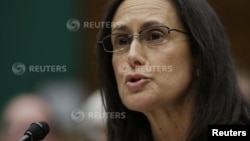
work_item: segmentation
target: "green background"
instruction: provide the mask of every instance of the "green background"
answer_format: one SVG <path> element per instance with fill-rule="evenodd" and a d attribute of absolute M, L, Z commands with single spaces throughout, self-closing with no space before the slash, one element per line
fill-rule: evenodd
<path fill-rule="evenodd" d="M 60 79 L 76 77 L 77 74 L 84 73 L 84 68 L 80 67 L 85 63 L 81 53 L 83 44 L 81 40 L 83 36 L 80 31 L 73 32 L 68 30 L 66 26 L 67 21 L 71 18 L 75 18 L 80 20 L 83 16 L 78 13 L 84 13 L 79 11 L 85 10 L 80 8 L 77 1 L 61 0 L 55 1 L 45 0 L 41 1 L 27 0 L 1 0 L 0 3 L 0 110 L 1 112 L 8 101 L 14 96 L 21 93 L 29 92 L 35 89 L 38 83 L 50 79 Z M 60 72 L 56 73 L 54 72 L 34 73 L 26 72 L 25 74 L 18 76 L 12 73 L 12 65 L 17 62 L 21 62 L 26 66 L 26 70 L 29 65 L 63 65 L 67 66 L 67 72 L 62 73 Z"/>

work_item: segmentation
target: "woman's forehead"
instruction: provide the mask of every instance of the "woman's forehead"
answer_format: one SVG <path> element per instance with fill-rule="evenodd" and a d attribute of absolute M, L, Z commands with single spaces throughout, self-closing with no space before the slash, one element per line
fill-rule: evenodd
<path fill-rule="evenodd" d="M 113 22 L 128 26 L 140 26 L 145 23 L 149 21 L 156 21 L 163 24 L 167 25 L 171 27 L 173 26 L 176 27 L 180 27 L 178 18 L 176 11 L 171 2 L 167 0 L 125 0 L 118 8 L 114 16 L 113 21 Z"/>

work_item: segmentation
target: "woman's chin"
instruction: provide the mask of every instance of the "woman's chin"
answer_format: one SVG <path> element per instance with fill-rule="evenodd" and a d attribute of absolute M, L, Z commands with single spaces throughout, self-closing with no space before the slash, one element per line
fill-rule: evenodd
<path fill-rule="evenodd" d="M 143 112 L 150 110 L 158 104 L 156 103 L 160 104 L 159 103 L 155 97 L 155 95 L 150 94 L 152 93 L 141 92 L 139 93 L 128 95 L 127 95 L 123 101 L 123 102 L 127 108 L 134 111 Z"/>

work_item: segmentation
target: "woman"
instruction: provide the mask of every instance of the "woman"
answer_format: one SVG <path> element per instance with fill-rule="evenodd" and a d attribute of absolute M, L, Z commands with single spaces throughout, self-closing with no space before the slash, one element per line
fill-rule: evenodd
<path fill-rule="evenodd" d="M 241 94 L 237 84 L 235 72 L 230 53 L 228 40 L 216 15 L 210 6 L 203 0 L 125 0 L 112 1 L 108 11 L 104 18 L 104 22 L 114 23 L 111 29 L 107 28 L 102 29 L 99 34 L 97 51 L 101 84 L 100 85 L 103 95 L 107 112 L 126 112 L 126 119 L 108 119 L 108 141 L 162 141 L 169 140 L 182 141 L 186 140 L 191 141 L 200 141 L 207 140 L 207 126 L 210 124 L 245 124 L 249 123 L 249 108 Z M 169 69 L 151 69 L 155 66 Z M 142 68 L 152 68 L 150 69 L 140 69 Z"/>

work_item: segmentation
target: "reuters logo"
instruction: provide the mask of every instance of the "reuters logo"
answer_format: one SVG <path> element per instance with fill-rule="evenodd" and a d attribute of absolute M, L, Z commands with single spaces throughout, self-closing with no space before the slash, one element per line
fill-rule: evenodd
<path fill-rule="evenodd" d="M 22 63 L 21 62 L 17 62 L 13 64 L 12 67 L 12 72 L 16 75 L 23 75 L 24 74 L 26 70 L 26 66 Z"/>

